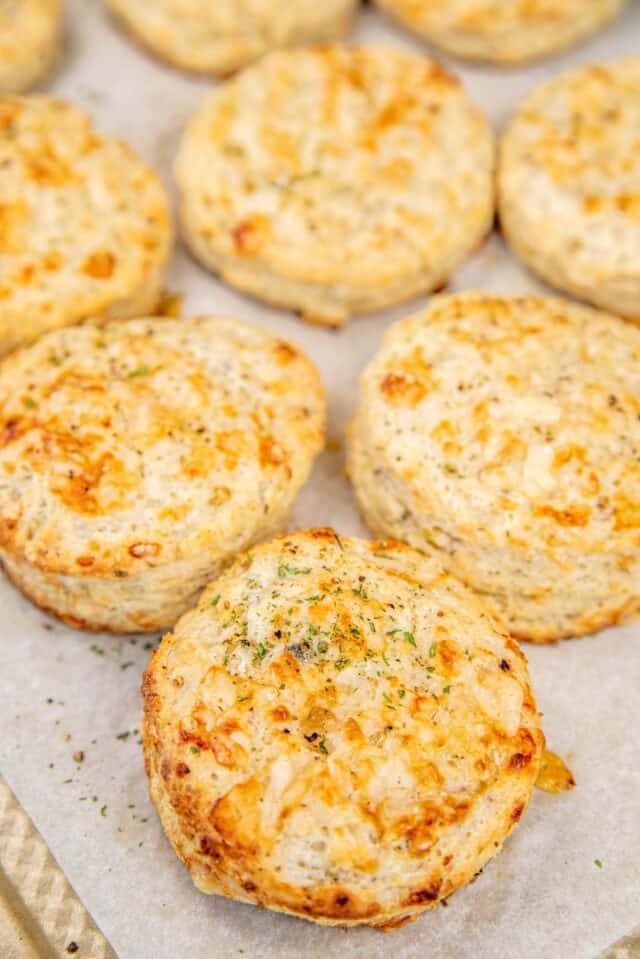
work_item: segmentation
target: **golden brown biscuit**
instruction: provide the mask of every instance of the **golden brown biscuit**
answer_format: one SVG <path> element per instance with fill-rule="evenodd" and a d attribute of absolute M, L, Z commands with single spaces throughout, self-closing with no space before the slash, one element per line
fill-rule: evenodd
<path fill-rule="evenodd" d="M 530 93 L 521 104 L 502 138 L 499 174 L 500 216 L 503 232 L 516 253 L 549 284 L 607 310 L 640 322 L 640 56 L 608 64 L 583 67 L 547 82 Z"/>
<path fill-rule="evenodd" d="M 274 53 L 214 90 L 197 111 L 184 136 L 175 168 L 185 238 L 198 259 L 229 283 L 266 301 L 300 311 L 308 321 L 342 325 L 352 314 L 376 310 L 440 286 L 482 239 L 492 224 L 494 205 L 494 147 L 490 127 L 466 96 L 458 81 L 434 62 L 391 49 L 334 47 Z"/>
<path fill-rule="evenodd" d="M 362 375 L 359 406 L 350 433 L 348 468 L 365 520 L 376 534 L 394 536 L 439 557 L 448 570 L 477 590 L 514 635 L 540 643 L 595 631 L 640 608 L 640 331 L 616 318 L 557 299 L 504 297 L 469 291 L 459 295 L 435 298 L 427 309 L 389 328 L 380 351 Z"/>
<path fill-rule="evenodd" d="M 137 39 L 165 61 L 183 69 L 222 74 L 235 70 L 274 48 L 339 40 L 347 31 L 358 7 L 358 0 L 299 0 L 284 4 L 274 0 L 135 0 L 105 0 L 107 6 Z"/>
<path fill-rule="evenodd" d="M 58 57 L 62 17 L 62 0 L 1 0 L 0 5 L 0 94 L 19 93 L 28 90 L 41 80 L 50 70 Z"/>
<path fill-rule="evenodd" d="M 121 141 L 97 134 L 89 117 L 74 106 L 45 96 L 0 97 L 0 356 L 48 331 L 93 317 L 102 321 L 146 313 L 157 306 L 164 270 L 172 244 L 172 229 L 167 198 L 158 177 Z"/>
<path fill-rule="evenodd" d="M 603 27 L 626 6 L 626 0 L 375 0 L 378 6 L 389 13 L 410 29 L 423 36 L 437 47 L 455 56 L 507 65 L 548 56 L 580 42 Z"/>
<path fill-rule="evenodd" d="M 365 542 L 338 536 L 329 529 L 287 535 L 249 551 L 205 591 L 196 609 L 184 616 L 155 652 L 144 678 L 143 741 L 151 794 L 168 836 L 199 889 L 327 924 L 393 927 L 413 919 L 470 880 L 499 849 L 525 809 L 536 778 L 544 740 L 524 658 L 517 644 L 499 629 L 479 601 L 436 562 L 397 542 Z"/>
<path fill-rule="evenodd" d="M 8 358 L 0 368 L 0 558 L 8 574 L 32 600 L 76 626 L 122 632 L 167 628 L 195 602 L 201 589 L 241 549 L 281 530 L 323 438 L 324 394 L 317 371 L 300 350 L 260 328 L 235 321 L 212 318 L 150 319 L 58 330 Z"/>

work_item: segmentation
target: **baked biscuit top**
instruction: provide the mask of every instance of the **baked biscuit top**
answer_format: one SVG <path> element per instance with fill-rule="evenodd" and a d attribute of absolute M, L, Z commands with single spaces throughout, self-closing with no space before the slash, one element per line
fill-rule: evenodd
<path fill-rule="evenodd" d="M 410 28 L 422 33 L 436 44 L 458 56 L 486 59 L 499 63 L 509 64 L 554 53 L 600 29 L 624 7 L 626 0 L 377 0 L 379 6 L 388 10 Z"/>
<path fill-rule="evenodd" d="M 219 256 L 232 255 L 254 262 L 279 277 L 326 285 L 345 283 L 364 289 L 382 287 L 405 275 L 410 278 L 433 262 L 450 264 L 485 225 L 493 200 L 493 139 L 487 123 L 468 99 L 458 81 L 433 61 L 384 48 L 333 47 L 273 53 L 209 95 L 188 127 L 175 168 L 186 221 Z"/>
<path fill-rule="evenodd" d="M 276 0 L 216 0 L 210 3 L 199 0 L 106 0 L 107 5 L 141 41 L 174 65 L 191 70 L 227 73 L 262 55 L 271 48 L 292 44 L 335 39 L 343 34 L 355 13 L 357 0 L 298 0 L 284 4 Z"/>
<path fill-rule="evenodd" d="M 7 359 L 0 369 L 0 546 L 45 570 L 80 575 L 123 576 L 143 564 L 158 565 L 205 552 L 215 561 L 246 542 L 246 530 L 265 528 L 306 478 L 313 456 L 322 445 L 325 397 L 316 369 L 294 346 L 260 329 L 231 320 L 201 319 L 142 319 L 56 331 Z"/>
<path fill-rule="evenodd" d="M 30 88 L 51 65 L 56 55 L 62 17 L 62 0 L 0 0 L 0 93 L 17 92 Z"/>
<path fill-rule="evenodd" d="M 586 66 L 556 78 L 534 90 L 519 107 L 506 132 L 501 147 L 500 183 L 502 203 L 510 207 L 504 213 L 515 222 L 530 225 L 530 242 L 535 245 L 535 231 L 540 231 L 540 249 L 558 250 L 557 255 L 575 264 L 570 274 L 574 282 L 588 283 L 591 278 L 597 289 L 598 277 L 623 286 L 626 279 L 637 283 L 640 276 L 640 58 L 630 58 L 616 63 Z"/>
<path fill-rule="evenodd" d="M 145 677 L 145 755 L 158 780 L 153 795 L 173 825 L 170 834 L 203 888 L 225 872 L 265 905 L 299 911 L 315 919 L 377 921 L 439 900 L 468 878 L 495 852 L 522 812 L 535 778 L 543 739 L 523 657 L 517 645 L 502 633 L 474 597 L 434 561 L 399 543 L 359 541 L 340 537 L 329 529 L 296 533 L 250 550 L 207 589 L 195 610 L 183 617 L 153 657 Z M 166 798 L 177 819 L 162 804 Z"/>
<path fill-rule="evenodd" d="M 387 332 L 382 349 L 363 375 L 359 416 L 370 450 L 375 450 L 377 467 L 407 485 L 407 505 L 454 537 L 512 547 L 637 552 L 640 542 L 640 330 L 616 318 L 557 299 L 528 297 L 507 298 L 471 292 L 434 299 L 428 309 L 397 324 Z"/>
<path fill-rule="evenodd" d="M 170 251 L 172 232 L 167 199 L 157 176 L 121 141 L 99 135 L 86 115 L 73 106 L 46 96 L 0 98 L 0 345 L 0 354 L 46 331 L 93 316 L 107 314 L 129 299 L 143 294 L 148 285 L 155 287 Z"/>

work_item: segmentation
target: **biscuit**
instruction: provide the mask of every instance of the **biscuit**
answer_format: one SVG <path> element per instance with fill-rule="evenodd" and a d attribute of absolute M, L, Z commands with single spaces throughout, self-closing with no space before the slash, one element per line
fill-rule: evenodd
<path fill-rule="evenodd" d="M 196 609 L 184 616 L 153 656 L 144 676 L 143 744 L 151 796 L 169 838 L 199 889 L 331 925 L 370 925 L 389 929 L 416 918 L 470 880 L 495 855 L 525 809 L 536 778 L 544 740 L 525 661 L 517 644 L 499 629 L 478 599 L 435 561 L 395 541 L 370 542 L 339 537 L 332 530 L 309 530 L 266 543 L 245 554 L 204 592 Z"/>
<path fill-rule="evenodd" d="M 607 310 L 640 322 L 640 58 L 632 58 L 605 65 L 587 66 L 554 79 L 534 90 L 520 106 L 502 138 L 499 176 L 500 218 L 504 233 L 516 253 L 533 270 L 553 286 Z"/>
<path fill-rule="evenodd" d="M 193 71 L 226 74 L 243 66 L 275 48 L 299 44 L 327 42 L 339 39 L 348 31 L 358 5 L 358 0 L 324 0 L 319 4 L 314 0 L 301 0 L 288 4 L 272 0 L 220 0 L 213 3 L 202 0 L 106 0 L 106 5 L 132 35 L 160 58 L 179 68 Z"/>
<path fill-rule="evenodd" d="M 439 287 L 485 235 L 493 220 L 494 138 L 485 120 L 467 98 L 458 81 L 432 61 L 386 48 L 335 47 L 273 53 L 215 90 L 204 101 L 185 133 L 175 168 L 185 237 L 197 259 L 232 285 L 269 302 L 302 312 L 307 320 L 341 326 L 351 314 L 376 310 Z"/>
<path fill-rule="evenodd" d="M 0 94 L 19 93 L 30 89 L 49 73 L 58 58 L 62 16 L 62 0 L 4 0 L 0 4 Z"/>
<path fill-rule="evenodd" d="M 296 347 L 255 326 L 216 318 L 180 319 L 153 318 L 114 322 L 102 328 L 91 323 L 51 333 L 6 359 L 0 369 L 0 558 L 9 577 L 37 604 L 75 626 L 119 632 L 138 632 L 168 627 L 195 602 L 201 589 L 240 550 L 282 529 L 295 497 L 323 440 L 324 394 L 316 369 Z"/>
<path fill-rule="evenodd" d="M 0 98 L 0 352 L 1 356 L 51 330 L 92 317 L 106 320 L 151 312 L 159 299 L 164 268 L 170 252 L 172 233 L 167 197 L 156 175 L 121 141 L 98 135 L 88 117 L 75 107 L 45 96 Z"/>
<path fill-rule="evenodd" d="M 376 534 L 392 535 L 439 557 L 447 569 L 476 590 L 513 635 L 540 643 L 585 634 L 614 623 L 640 607 L 640 330 L 614 317 L 556 299 L 528 297 L 510 298 L 473 292 L 434 299 L 428 309 L 389 328 L 380 351 L 362 375 L 359 406 L 349 434 L 348 469 L 365 521 Z"/>
<path fill-rule="evenodd" d="M 378 6 L 414 32 L 422 36 L 435 46 L 454 56 L 506 65 L 544 57 L 562 51 L 595 33 L 618 15 L 628 0 L 390 0 L 375 0 Z"/>

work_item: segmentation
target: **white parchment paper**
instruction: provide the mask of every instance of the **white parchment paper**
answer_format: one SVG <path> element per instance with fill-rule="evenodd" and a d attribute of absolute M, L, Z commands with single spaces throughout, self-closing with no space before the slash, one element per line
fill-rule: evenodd
<path fill-rule="evenodd" d="M 574 791 L 555 797 L 538 792 L 503 853 L 472 884 L 414 924 L 387 935 L 368 930 L 327 929 L 198 893 L 164 838 L 147 793 L 139 743 L 139 682 L 152 638 L 111 637 L 78 633 L 46 617 L 0 578 L 0 767 L 77 891 L 122 959 L 230 959 L 244 955 L 253 959 L 419 959 L 526 959 L 537 955 L 550 959 L 591 958 L 640 921 L 640 624 L 547 648 L 526 648 L 550 746 L 567 759 L 578 783 Z M 96 0 L 72 0 L 68 4 L 68 50 L 50 90 L 87 108 L 103 130 L 125 137 L 170 182 L 170 167 L 184 123 L 210 82 L 186 77 L 151 60 L 116 31 Z M 384 329 L 408 308 L 357 320 L 339 333 L 305 326 L 294 317 L 264 308 L 222 287 L 177 248 L 167 286 L 185 295 L 185 311 L 225 314 L 260 322 L 301 343 L 320 367 L 329 393 L 329 436 L 339 440 L 355 402 L 358 372 L 378 347 Z M 479 67 L 458 68 L 470 93 L 499 129 L 523 93 L 538 81 L 572 65 L 640 51 L 640 4 L 634 1 L 616 25 L 585 46 L 565 56 L 524 69 L 505 71 Z M 344 533 L 364 534 L 344 472 L 342 449 L 332 449 L 321 456 L 295 511 L 292 527 L 331 524 Z M 543 289 L 510 256 L 495 236 L 455 278 L 453 289 L 475 286 L 512 293 Z M 366 8 L 353 38 L 419 49 L 420 45 Z"/>

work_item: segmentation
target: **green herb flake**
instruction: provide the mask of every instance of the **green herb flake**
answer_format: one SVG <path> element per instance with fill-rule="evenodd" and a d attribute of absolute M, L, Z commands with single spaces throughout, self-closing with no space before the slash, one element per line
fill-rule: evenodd
<path fill-rule="evenodd" d="M 107 807 L 107 805 L 103 805 L 100 810 L 100 814 L 102 817 L 106 817 Z"/>
<path fill-rule="evenodd" d="M 60 366 L 63 362 L 62 358 L 58 355 L 54 353 L 51 353 L 48 358 L 50 364 L 54 366 Z"/>
<path fill-rule="evenodd" d="M 242 697 L 238 697 L 237 702 L 240 703 L 247 701 L 250 698 L 247 696 L 240 696 Z"/>
<path fill-rule="evenodd" d="M 449 694 L 451 690 L 451 685 L 446 685 L 448 686 L 443 687 L 442 692 L 444 694 Z"/>
<path fill-rule="evenodd" d="M 434 642 L 430 645 L 428 653 L 429 658 L 434 658 L 436 654 L 438 643 Z"/>
<path fill-rule="evenodd" d="M 116 739 L 121 741 L 125 741 L 129 738 L 130 734 L 130 731 L 124 731 L 116 736 Z"/>
<path fill-rule="evenodd" d="M 123 671 L 130 667 L 134 665 L 134 661 L 128 661 L 121 664 L 120 663 L 120 667 L 121 671 Z"/>
<path fill-rule="evenodd" d="M 265 646 L 262 642 L 258 643 L 254 658 L 261 662 L 265 658 L 269 651 L 269 647 Z"/>
<path fill-rule="evenodd" d="M 416 641 L 414 635 L 409 631 L 404 631 L 403 635 L 405 639 L 408 643 L 414 647 L 416 647 Z"/>
<path fill-rule="evenodd" d="M 221 598 L 221 594 L 218 594 L 212 601 L 211 605 L 215 607 L 216 606 L 217 606 Z"/>
<path fill-rule="evenodd" d="M 32 409 L 36 408 L 38 404 L 37 403 L 34 398 L 28 395 L 22 396 L 22 401 L 25 407 Z"/>
<path fill-rule="evenodd" d="M 284 578 L 288 575 L 296 576 L 301 575 L 305 575 L 311 573 L 311 567 L 301 568 L 295 567 L 288 564 L 280 563 L 278 567 L 278 578 Z"/>
<path fill-rule="evenodd" d="M 334 662 L 335 668 L 339 671 L 341 671 L 347 667 L 351 661 L 349 658 L 339 658 Z"/>
<path fill-rule="evenodd" d="M 92 644 L 90 647 L 90 651 L 99 656 L 103 656 L 106 654 L 105 653 L 104 649 L 96 644 Z"/>
<path fill-rule="evenodd" d="M 402 699 L 403 698 L 405 697 L 406 693 L 405 689 L 399 689 L 397 692 L 398 697 Z"/>
<path fill-rule="evenodd" d="M 594 862 L 597 868 L 602 869 L 603 867 L 603 862 L 599 859 L 595 859 Z"/>
<path fill-rule="evenodd" d="M 151 371 L 149 367 L 145 365 L 143 365 L 132 370 L 127 373 L 127 378 L 132 379 L 141 377 L 149 375 Z"/>
<path fill-rule="evenodd" d="M 317 645 L 317 649 L 318 653 L 323 654 L 327 652 L 328 648 L 328 644 L 324 641 L 320 641 Z"/>
<path fill-rule="evenodd" d="M 319 751 L 324 755 L 328 755 L 328 750 L 326 746 L 324 738 L 319 741 L 318 746 Z"/>
<path fill-rule="evenodd" d="M 194 754 L 199 754 L 200 750 L 198 746 L 194 744 L 193 743 L 190 747 L 190 752 Z"/>

